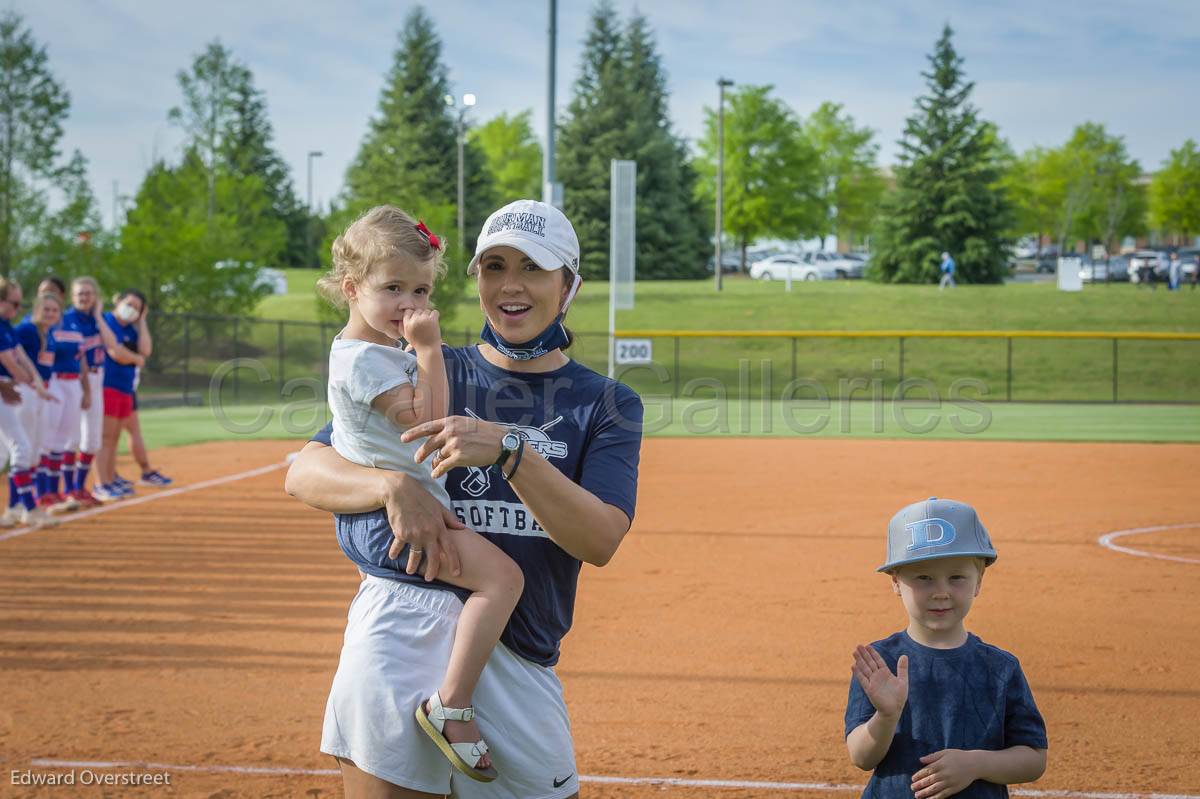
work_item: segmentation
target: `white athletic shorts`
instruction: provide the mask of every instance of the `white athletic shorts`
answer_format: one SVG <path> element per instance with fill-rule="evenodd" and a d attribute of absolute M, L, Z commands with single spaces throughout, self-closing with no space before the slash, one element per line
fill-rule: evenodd
<path fill-rule="evenodd" d="M 80 420 L 81 414 L 82 390 L 79 379 L 64 379 L 57 374 L 51 384 L 53 393 L 61 405 L 59 419 L 49 443 L 52 451 L 63 452 L 75 452 L 79 447 L 81 424 Z"/>
<path fill-rule="evenodd" d="M 44 415 L 46 402 L 39 397 L 32 386 L 25 384 L 19 384 L 17 388 L 22 400 L 21 404 L 15 407 L 18 422 L 29 440 L 35 466 L 42 451 L 42 436 L 43 432 L 42 419 Z"/>
<path fill-rule="evenodd" d="M 104 416 L 103 399 L 103 368 L 98 372 L 87 374 L 92 399 L 89 409 L 81 411 L 80 451 L 91 454 L 97 454 L 101 448 Z"/>
<path fill-rule="evenodd" d="M 343 648 L 327 704 L 320 751 L 352 761 L 360 769 L 397 786 L 438 795 L 450 794 L 458 799 L 562 799 L 579 792 L 571 732 L 561 684 L 553 670 L 526 661 L 499 643 L 488 661 L 474 696 L 478 725 L 491 750 L 490 755 L 500 777 L 492 783 L 479 783 L 456 771 L 417 724 L 414 714 L 419 703 L 437 690 L 445 671 L 462 602 L 452 593 L 370 576 L 363 579 L 349 610 Z"/>
<path fill-rule="evenodd" d="M 46 455 L 53 451 L 59 435 L 59 426 L 63 410 L 63 404 L 60 398 L 60 401 L 53 401 L 43 400 L 40 418 L 40 431 L 38 437 L 38 456 Z M 58 379 L 52 375 L 48 388 L 51 394 L 56 397 L 60 396 L 56 386 Z"/>
<path fill-rule="evenodd" d="M 11 470 L 21 470 L 30 468 L 35 464 L 36 458 L 27 432 L 20 422 L 16 408 L 0 401 L 0 446 L 3 450 L 0 455 L 7 463 Z"/>

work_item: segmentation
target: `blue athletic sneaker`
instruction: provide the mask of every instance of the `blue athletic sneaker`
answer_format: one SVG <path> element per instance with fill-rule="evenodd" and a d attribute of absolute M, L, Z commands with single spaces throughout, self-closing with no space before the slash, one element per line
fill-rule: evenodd
<path fill-rule="evenodd" d="M 139 484 L 162 488 L 171 485 L 173 480 L 163 475 L 156 470 L 152 470 L 143 474 L 139 481 Z"/>
<path fill-rule="evenodd" d="M 121 488 L 122 490 L 133 487 L 134 483 L 122 477 L 118 474 L 115 474 L 113 482 L 109 485 Z"/>
<path fill-rule="evenodd" d="M 114 484 L 108 484 L 95 487 L 92 492 L 92 496 L 103 503 L 108 503 L 117 501 L 124 498 L 125 494 L 119 487 Z"/>

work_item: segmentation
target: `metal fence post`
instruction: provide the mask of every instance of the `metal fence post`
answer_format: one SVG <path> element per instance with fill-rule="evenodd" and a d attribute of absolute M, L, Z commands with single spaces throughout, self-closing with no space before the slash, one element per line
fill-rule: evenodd
<path fill-rule="evenodd" d="M 677 335 L 673 337 L 674 343 L 674 357 L 673 376 L 674 382 L 673 397 L 680 397 L 680 337 Z"/>
<path fill-rule="evenodd" d="M 1114 337 L 1112 341 L 1112 402 L 1117 404 L 1118 400 L 1118 339 Z"/>
<path fill-rule="evenodd" d="M 279 320 L 277 332 L 277 353 L 278 375 L 278 381 L 281 388 L 285 381 L 285 362 L 284 339 L 284 322 Z"/>
<path fill-rule="evenodd" d="M 791 383 L 794 385 L 797 378 L 797 343 L 798 337 L 794 335 L 790 336 L 791 346 Z"/>
<path fill-rule="evenodd" d="M 904 384 L 905 364 L 905 338 L 901 336 L 898 337 L 899 345 L 899 383 Z"/>
<path fill-rule="evenodd" d="M 191 314 L 184 315 L 184 344 L 183 367 L 183 405 L 188 405 L 188 398 L 190 383 L 190 322 Z"/>
<path fill-rule="evenodd" d="M 1012 378 L 1013 374 L 1012 361 L 1012 354 L 1013 340 L 1011 336 L 1006 339 L 1007 343 L 1006 400 L 1012 402 Z"/>
<path fill-rule="evenodd" d="M 239 342 L 239 319 L 234 316 L 233 323 L 233 358 L 236 360 L 238 356 Z M 233 373 L 234 399 L 235 403 L 239 400 L 240 392 L 239 369 L 234 368 Z"/>

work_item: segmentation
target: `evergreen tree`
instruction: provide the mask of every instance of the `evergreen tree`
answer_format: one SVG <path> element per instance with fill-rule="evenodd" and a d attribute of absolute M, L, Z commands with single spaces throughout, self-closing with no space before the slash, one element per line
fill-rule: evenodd
<path fill-rule="evenodd" d="M 307 209 L 297 197 L 289 168 L 273 145 L 273 129 L 268 116 L 264 92 L 255 87 L 251 71 L 243 67 L 236 71 L 230 98 L 230 112 L 221 137 L 221 155 L 223 161 L 234 175 L 243 177 L 256 176 L 260 179 L 274 216 L 284 224 L 287 232 L 285 244 L 276 257 L 278 264 L 285 266 L 312 266 L 316 263 L 315 253 L 308 248 L 316 247 L 305 228 L 310 222 Z"/>
<path fill-rule="evenodd" d="M 391 69 L 386 77 L 376 113 L 348 171 L 342 211 L 331 220 L 322 256 L 327 263 L 330 242 L 362 211 L 377 204 L 391 203 L 426 221 L 430 228 L 449 243 L 447 276 L 436 287 L 434 297 L 447 323 L 465 284 L 465 264 L 483 222 L 492 209 L 494 193 L 484 156 L 469 138 L 464 148 L 465 242 L 456 242 L 457 162 L 457 117 L 444 100 L 451 93 L 448 72 L 442 61 L 442 46 L 431 19 L 419 6 L 407 16 Z"/>
<path fill-rule="evenodd" d="M 169 118 L 184 129 L 187 139 L 187 145 L 205 166 L 208 187 L 206 202 L 209 214 L 230 213 L 249 231 L 256 224 L 262 198 L 231 196 L 232 208 L 216 208 L 216 182 L 225 174 L 238 178 L 257 177 L 257 183 L 267 195 L 271 216 L 285 227 L 287 234 L 276 251 L 263 254 L 263 264 L 298 265 L 312 263 L 312 256 L 305 253 L 305 227 L 308 216 L 296 197 L 288 167 L 273 146 L 273 133 L 263 93 L 255 87 L 252 72 L 218 40 L 209 43 L 204 52 L 197 56 L 188 70 L 179 72 L 177 76 L 183 96 L 183 104 L 170 110 Z"/>
<path fill-rule="evenodd" d="M 941 251 L 951 252 L 958 266 L 957 277 L 964 282 L 987 283 L 1000 282 L 1007 271 L 1007 255 L 1010 243 L 1005 232 L 1011 227 L 1009 202 L 1000 181 L 999 142 L 994 126 L 980 119 L 969 99 L 974 84 L 965 80 L 961 58 L 952 47 L 952 31 L 947 24 L 929 59 L 931 71 L 923 72 L 929 92 L 916 100 L 917 111 L 908 119 L 902 140 L 896 190 L 887 198 L 868 275 L 888 282 L 937 282 Z"/>
<path fill-rule="evenodd" d="M 708 233 L 707 216 L 694 194 L 695 172 L 688 161 L 685 143 L 672 133 L 667 112 L 666 78 L 647 21 L 636 14 L 623 29 L 610 0 L 602 0 L 592 14 L 579 75 L 559 134 L 558 165 L 564 184 L 565 210 L 580 238 L 584 276 L 608 279 L 611 159 L 637 160 L 637 274 L 639 278 L 678 278 L 703 276 Z"/>

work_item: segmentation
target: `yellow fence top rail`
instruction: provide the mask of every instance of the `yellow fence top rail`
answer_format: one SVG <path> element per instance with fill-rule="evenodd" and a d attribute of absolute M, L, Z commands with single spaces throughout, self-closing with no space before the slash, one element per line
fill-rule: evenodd
<path fill-rule="evenodd" d="M 646 338 L 669 337 L 694 338 L 1021 338 L 1080 339 L 1159 340 L 1200 341 L 1200 333 L 1107 331 L 1032 331 L 1024 330 L 1002 331 L 993 330 L 981 331 L 913 330 L 868 330 L 854 331 L 820 330 L 660 330 L 620 330 L 615 333 L 616 338 Z"/>

